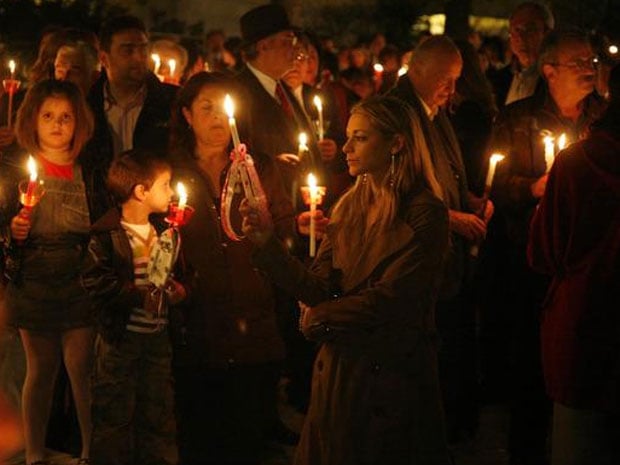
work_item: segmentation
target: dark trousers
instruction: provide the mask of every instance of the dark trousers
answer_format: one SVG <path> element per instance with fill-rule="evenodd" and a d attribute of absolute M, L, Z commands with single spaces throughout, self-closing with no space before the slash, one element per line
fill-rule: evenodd
<path fill-rule="evenodd" d="M 219 369 L 200 365 L 178 367 L 174 368 L 180 457 L 182 465 L 218 464 L 258 464 L 261 458 L 265 438 L 274 422 L 279 419 L 273 417 L 277 410 L 277 387 L 280 375 L 280 364 L 276 362 L 250 365 L 230 365 Z"/>
<path fill-rule="evenodd" d="M 547 455 L 547 441 L 551 412 L 551 403 L 546 394 L 542 369 L 540 338 L 541 305 L 548 286 L 548 279 L 531 271 L 525 262 L 525 252 L 513 256 L 511 260 L 511 273 L 506 279 L 506 294 L 504 303 L 508 312 L 509 324 L 509 392 L 510 414 L 509 449 L 511 457 L 517 462 L 529 465 L 545 463 Z"/>
<path fill-rule="evenodd" d="M 440 340 L 438 356 L 439 377 L 446 420 L 446 428 L 449 441 L 456 441 L 461 433 L 474 433 L 478 423 L 478 379 L 477 372 L 476 315 L 475 306 L 471 297 L 464 292 L 454 298 L 437 302 L 436 310 L 436 322 Z"/>

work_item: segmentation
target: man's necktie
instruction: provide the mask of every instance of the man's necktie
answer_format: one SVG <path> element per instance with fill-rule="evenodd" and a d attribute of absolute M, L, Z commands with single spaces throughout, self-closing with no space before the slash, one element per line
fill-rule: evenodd
<path fill-rule="evenodd" d="M 276 87 L 276 96 L 284 112 L 289 118 L 293 118 L 293 109 L 280 82 L 277 82 Z"/>

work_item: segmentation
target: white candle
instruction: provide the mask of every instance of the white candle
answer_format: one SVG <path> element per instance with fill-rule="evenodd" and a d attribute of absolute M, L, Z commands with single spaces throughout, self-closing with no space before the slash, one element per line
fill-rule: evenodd
<path fill-rule="evenodd" d="M 26 197 L 29 200 L 32 196 L 36 188 L 36 182 L 38 177 L 37 166 L 35 160 L 30 154 L 27 163 L 27 169 L 29 173 L 29 181 L 27 186 Z"/>
<path fill-rule="evenodd" d="M 151 53 L 151 59 L 152 59 L 154 63 L 154 67 L 153 71 L 155 74 L 159 74 L 160 69 L 161 65 L 161 60 L 158 54 L 157 53 L 153 53 L 152 55 Z"/>
<path fill-rule="evenodd" d="M 316 253 L 316 234 L 315 217 L 317 202 L 318 198 L 317 181 L 314 175 L 310 173 L 307 178 L 308 185 L 309 189 L 310 201 L 310 234 L 309 257 L 315 257 Z"/>
<path fill-rule="evenodd" d="M 501 162 L 505 158 L 503 154 L 495 153 L 490 156 L 489 162 L 489 167 L 485 184 L 486 189 L 490 189 L 492 185 L 495 172 L 497 163 Z"/>
<path fill-rule="evenodd" d="M 172 59 L 169 59 L 168 61 L 169 73 L 169 77 L 172 78 L 173 78 L 175 73 L 176 67 L 176 60 Z"/>
<path fill-rule="evenodd" d="M 14 60 L 10 60 L 9 63 L 10 75 L 10 79 L 14 79 L 15 75 L 16 64 Z"/>
<path fill-rule="evenodd" d="M 319 96 L 315 95 L 313 102 L 317 109 L 318 115 L 318 137 L 321 141 L 324 137 L 324 130 L 323 111 L 322 102 Z"/>
<path fill-rule="evenodd" d="M 299 134 L 299 136 L 298 140 L 299 140 L 298 152 L 299 162 L 304 157 L 306 152 L 310 150 L 309 149 L 307 145 L 307 137 L 306 133 L 303 132 Z"/>
<path fill-rule="evenodd" d="M 240 141 L 239 135 L 237 130 L 236 123 L 234 116 L 234 105 L 232 100 L 230 96 L 226 93 L 224 104 L 225 111 L 228 116 L 228 120 L 233 140 L 234 148 L 237 149 L 241 142 Z"/>
<path fill-rule="evenodd" d="M 543 140 L 544 140 L 544 144 L 545 150 L 544 154 L 545 158 L 546 172 L 548 173 L 550 170 L 554 160 L 554 138 L 550 136 L 545 136 Z"/>
<path fill-rule="evenodd" d="M 179 197 L 179 201 L 177 205 L 177 211 L 176 209 L 175 219 L 177 223 L 181 223 L 184 218 L 184 211 L 186 207 L 187 201 L 187 192 L 185 187 L 182 182 L 177 182 L 177 192 Z"/>

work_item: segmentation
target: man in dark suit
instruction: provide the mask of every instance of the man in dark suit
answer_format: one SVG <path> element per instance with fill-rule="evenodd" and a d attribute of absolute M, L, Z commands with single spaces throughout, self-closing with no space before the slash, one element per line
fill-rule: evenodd
<path fill-rule="evenodd" d="M 487 223 L 493 213 L 493 205 L 489 202 L 483 207 L 481 200 L 468 191 L 465 170 L 458 141 L 444 108 L 455 91 L 455 84 L 461 73 L 463 63 L 458 47 L 446 36 L 433 36 L 416 47 L 410 61 L 408 74 L 400 78 L 395 87 L 390 93 L 408 102 L 420 118 L 432 157 L 436 175 L 444 191 L 444 201 L 449 209 L 451 245 L 444 267 L 444 273 L 436 310 L 437 327 L 442 342 L 439 353 L 439 369 L 449 440 L 455 441 L 462 432 L 472 434 L 477 424 L 475 344 L 475 316 L 468 294 L 472 289 L 467 280 L 470 257 L 469 250 L 471 245 L 482 240 L 486 236 Z"/>
<path fill-rule="evenodd" d="M 101 215 L 111 206 L 105 192 L 104 182 L 108 168 L 115 154 L 133 148 L 146 148 L 162 154 L 168 148 L 168 122 L 171 110 L 171 104 L 178 87 L 162 83 L 148 68 L 148 38 L 146 28 L 140 19 L 132 16 L 120 16 L 111 18 L 103 24 L 100 33 L 100 59 L 104 70 L 89 92 L 88 99 L 95 116 L 95 132 L 87 148 L 83 163 L 85 176 L 91 176 L 101 195 Z"/>
<path fill-rule="evenodd" d="M 257 7 L 244 14 L 240 20 L 240 25 L 246 62 L 237 79 L 244 92 L 243 107 L 239 108 L 238 116 L 241 128 L 246 128 L 250 153 L 270 156 L 277 160 L 288 192 L 299 173 L 297 156 L 299 144 L 299 134 L 304 131 L 308 137 L 312 164 L 308 167 L 318 178 L 318 183 L 325 182 L 313 127 L 306 113 L 289 88 L 280 81 L 284 74 L 294 66 L 295 57 L 298 55 L 296 29 L 290 24 L 285 9 L 278 5 L 270 4 Z"/>

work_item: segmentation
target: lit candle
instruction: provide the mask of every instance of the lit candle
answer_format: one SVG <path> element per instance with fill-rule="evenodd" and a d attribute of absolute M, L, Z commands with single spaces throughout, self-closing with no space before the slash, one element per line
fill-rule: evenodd
<path fill-rule="evenodd" d="M 228 116 L 228 120 L 233 140 L 235 151 L 241 143 L 237 129 L 236 122 L 234 116 L 234 105 L 232 100 L 230 96 L 226 93 L 224 104 L 225 111 Z"/>
<path fill-rule="evenodd" d="M 309 173 L 307 179 L 309 189 L 310 201 L 310 238 L 309 253 L 310 257 L 314 257 L 316 254 L 316 232 L 315 219 L 316 209 L 318 197 L 317 181 L 314 175 L 311 173 Z"/>
<path fill-rule="evenodd" d="M 299 134 L 299 136 L 298 157 L 300 162 L 304 157 L 305 155 L 309 150 L 309 149 L 307 145 L 307 137 L 306 133 L 303 132 Z"/>
<path fill-rule="evenodd" d="M 317 109 L 318 115 L 318 137 L 321 141 L 324 137 L 324 128 L 323 111 L 322 102 L 319 96 L 315 95 L 313 102 Z"/>
<path fill-rule="evenodd" d="M 403 76 L 403 75 L 407 74 L 408 70 L 408 65 L 403 65 L 398 71 L 398 73 L 397 73 L 399 77 Z"/>
<path fill-rule="evenodd" d="M 175 222 L 178 224 L 182 223 L 185 215 L 185 210 L 187 202 L 187 192 L 182 182 L 177 182 L 177 191 L 179 198 L 179 203 L 178 201 L 175 217 Z"/>
<path fill-rule="evenodd" d="M 489 167 L 485 184 L 485 193 L 491 189 L 495 173 L 497 163 L 501 162 L 505 157 L 501 154 L 495 153 L 490 156 L 489 162 Z"/>
<path fill-rule="evenodd" d="M 154 73 L 158 75 L 160 70 L 161 65 L 161 61 L 160 57 L 157 53 L 153 53 L 152 55 L 151 53 L 151 59 L 153 60 L 154 64 L 154 70 L 153 68 Z"/>
<path fill-rule="evenodd" d="M 545 158 L 546 172 L 548 173 L 550 170 L 554 160 L 554 138 L 550 136 L 545 136 L 543 140 L 544 140 L 544 144 L 545 150 L 544 154 Z"/>
<path fill-rule="evenodd" d="M 374 76 L 376 83 L 377 86 L 380 86 L 382 77 L 384 71 L 384 67 L 379 63 L 375 63 L 373 67 L 374 71 Z"/>
<path fill-rule="evenodd" d="M 562 133 L 560 137 L 559 136 L 557 144 L 558 148 L 558 152 L 563 150 L 566 146 L 567 142 L 567 138 L 565 133 Z"/>
<path fill-rule="evenodd" d="M 170 78 L 174 78 L 174 76 L 176 68 L 176 60 L 174 59 L 169 59 L 168 62 L 169 72 L 169 76 Z"/>
<path fill-rule="evenodd" d="M 20 83 L 14 80 L 15 76 L 16 63 L 13 59 L 9 60 L 10 79 L 8 82 L 8 88 L 5 83 L 5 88 L 8 92 L 7 119 L 7 125 L 10 129 L 12 127 L 13 97 L 14 93 L 18 88 Z"/>
<path fill-rule="evenodd" d="M 33 157 L 30 155 L 28 159 L 27 166 L 28 171 L 30 175 L 26 193 L 26 199 L 29 204 L 35 192 L 37 181 L 38 176 L 36 163 Z"/>

